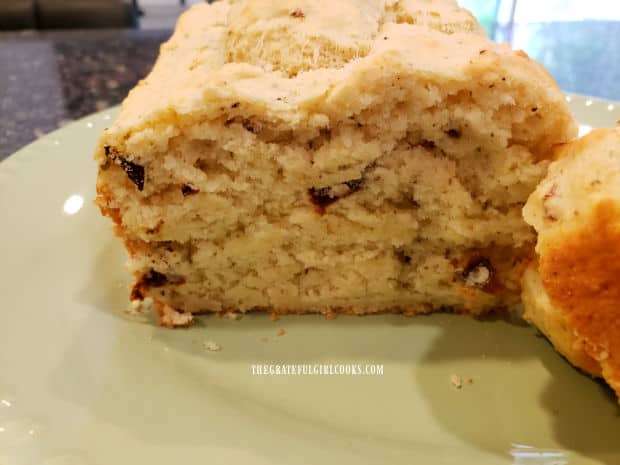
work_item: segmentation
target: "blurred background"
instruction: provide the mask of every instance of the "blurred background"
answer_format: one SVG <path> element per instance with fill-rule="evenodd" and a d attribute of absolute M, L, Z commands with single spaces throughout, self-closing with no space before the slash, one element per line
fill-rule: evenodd
<path fill-rule="evenodd" d="M 148 73 L 157 56 L 160 44 L 170 36 L 180 13 L 202 0 L 0 0 L 0 160 L 34 139 L 75 119 L 118 104 L 135 84 Z M 544 64 L 565 91 L 620 101 L 620 0 L 459 0 L 460 4 L 475 13 L 493 40 L 510 43 Z"/>

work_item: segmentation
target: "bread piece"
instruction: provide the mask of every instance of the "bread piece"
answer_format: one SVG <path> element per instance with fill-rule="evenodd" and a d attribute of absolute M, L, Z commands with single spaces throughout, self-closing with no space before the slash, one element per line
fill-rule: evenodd
<path fill-rule="evenodd" d="M 602 376 L 620 396 L 620 129 L 603 129 L 593 131 L 582 139 L 559 147 L 555 153 L 557 160 L 550 165 L 548 175 L 531 196 L 524 209 L 524 217 L 538 232 L 537 252 L 539 263 L 534 263 L 524 276 L 523 297 L 527 318 L 540 328 L 570 362 L 595 376 Z"/>
<path fill-rule="evenodd" d="M 189 324 L 189 316 L 174 317 L 173 312 L 269 310 L 275 312 L 369 313 L 390 311 L 416 313 L 445 309 L 476 314 L 518 302 L 523 265 L 531 258 L 535 236 L 520 214 L 525 200 L 545 174 L 550 146 L 573 138 L 577 130 L 561 92 L 543 68 L 523 54 L 489 41 L 473 17 L 451 0 L 243 1 L 196 5 L 183 15 L 172 38 L 164 45 L 152 73 L 129 94 L 115 123 L 103 133 L 95 156 L 99 164 L 98 201 L 103 213 L 112 218 L 131 255 L 130 268 L 137 278 L 132 298 L 153 297 L 166 325 Z"/>

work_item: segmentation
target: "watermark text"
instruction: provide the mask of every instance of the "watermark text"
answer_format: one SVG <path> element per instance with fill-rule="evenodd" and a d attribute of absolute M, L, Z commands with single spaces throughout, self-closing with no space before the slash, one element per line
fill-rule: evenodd
<path fill-rule="evenodd" d="M 382 376 L 384 373 L 384 364 L 360 364 L 340 363 L 318 364 L 257 364 L 250 365 L 252 375 L 259 376 Z"/>

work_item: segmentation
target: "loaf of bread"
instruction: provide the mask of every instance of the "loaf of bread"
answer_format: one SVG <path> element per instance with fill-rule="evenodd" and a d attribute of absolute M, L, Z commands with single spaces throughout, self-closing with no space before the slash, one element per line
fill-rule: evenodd
<path fill-rule="evenodd" d="M 620 397 L 620 129 L 599 129 L 574 142 L 560 146 L 554 153 L 557 160 L 550 165 L 549 174 L 530 197 L 524 210 L 525 219 L 539 232 L 536 250 L 538 258 L 528 269 L 523 278 L 523 300 L 527 318 L 535 324 L 571 363 L 595 376 L 602 376 Z"/>
<path fill-rule="evenodd" d="M 115 123 L 103 133 L 96 152 L 98 203 L 103 213 L 111 217 L 131 256 L 129 267 L 136 278 L 132 299 L 153 298 L 165 326 L 190 324 L 194 312 L 267 310 L 282 313 L 356 313 L 395 312 L 420 313 L 443 310 L 477 314 L 519 302 L 523 269 L 533 256 L 535 233 L 522 217 L 522 205 L 546 173 L 551 146 L 574 138 L 577 129 L 561 92 L 547 72 L 523 53 L 490 41 L 474 18 L 452 0 L 282 0 L 241 0 L 194 6 L 181 17 L 173 37 L 164 45 L 153 71 L 129 94 Z"/>

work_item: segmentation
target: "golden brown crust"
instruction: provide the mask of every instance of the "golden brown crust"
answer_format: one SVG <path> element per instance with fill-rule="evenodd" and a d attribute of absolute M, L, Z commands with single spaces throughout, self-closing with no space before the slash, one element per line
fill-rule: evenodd
<path fill-rule="evenodd" d="M 523 275 L 523 286 L 522 300 L 525 311 L 523 317 L 538 328 L 552 343 L 555 348 L 572 364 L 595 377 L 602 377 L 600 364 L 586 353 L 583 339 L 576 336 L 572 328 L 569 324 L 565 312 L 558 306 L 552 303 L 543 286 L 538 269 L 539 265 L 536 259 L 530 266 Z"/>
<path fill-rule="evenodd" d="M 375 311 L 369 311 L 359 307 L 344 307 L 332 308 L 319 311 L 301 310 L 294 310 L 282 308 L 275 309 L 271 308 L 252 308 L 242 312 L 232 307 L 218 311 L 205 310 L 191 313 L 175 309 L 154 297 L 152 298 L 158 318 L 159 324 L 169 328 L 190 326 L 194 322 L 179 324 L 175 324 L 171 318 L 172 314 L 185 316 L 189 317 L 194 315 L 205 314 L 212 314 L 222 317 L 232 314 L 236 314 L 241 315 L 249 313 L 268 313 L 269 317 L 273 322 L 278 321 L 280 316 L 285 315 L 305 315 L 318 314 L 323 315 L 326 320 L 331 320 L 336 319 L 339 315 L 352 316 L 358 316 L 385 315 L 389 314 L 402 315 L 408 317 L 431 314 L 432 313 L 455 313 L 468 316 L 479 317 L 494 314 L 503 314 L 507 312 L 507 308 L 503 307 L 499 307 L 492 310 L 486 310 L 483 314 L 477 313 L 470 313 L 466 311 L 456 311 L 447 307 L 436 309 L 423 305 L 415 309 L 395 307 L 387 308 Z"/>
<path fill-rule="evenodd" d="M 121 237 L 123 236 L 122 223 L 122 215 L 119 208 L 110 208 L 109 205 L 111 205 L 113 197 L 109 192 L 102 184 L 98 182 L 96 188 L 97 196 L 94 202 L 99 208 L 102 215 L 110 217 L 114 223 L 114 231 L 117 236 Z"/>
<path fill-rule="evenodd" d="M 591 220 L 580 228 L 569 233 L 558 234 L 540 259 L 540 272 L 543 284 L 552 301 L 565 312 L 568 323 L 577 337 L 585 341 L 584 349 L 590 356 L 601 364 L 603 376 L 620 396 L 620 209 L 616 202 L 607 200 L 599 203 L 593 213 Z"/>

